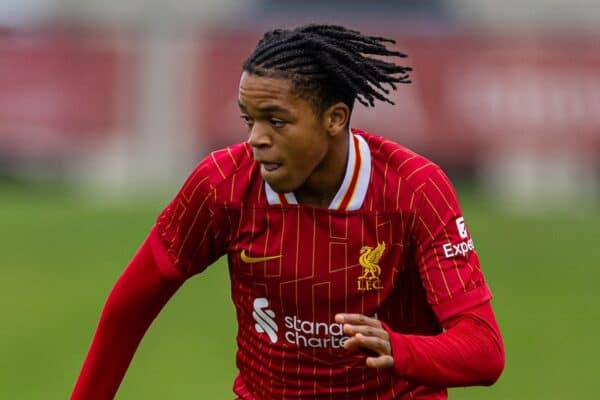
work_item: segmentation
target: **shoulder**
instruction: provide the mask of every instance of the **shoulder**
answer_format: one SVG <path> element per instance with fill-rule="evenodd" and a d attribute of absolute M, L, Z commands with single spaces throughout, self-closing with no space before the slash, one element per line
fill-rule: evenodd
<path fill-rule="evenodd" d="M 243 170 L 247 170 L 253 167 L 254 163 L 250 146 L 246 143 L 240 143 L 225 148 L 214 151 L 208 155 L 200 162 L 196 168 L 197 171 L 201 171 L 205 176 L 209 178 L 212 186 L 216 187 L 229 180 L 238 173 Z"/>
<path fill-rule="evenodd" d="M 211 152 L 203 159 L 199 162 L 187 179 L 182 189 L 183 193 L 191 194 L 200 187 L 205 191 L 218 192 L 219 188 L 232 185 L 232 181 L 236 181 L 236 177 L 242 176 L 246 180 L 248 180 L 255 165 L 250 147 L 247 143 L 241 143 Z"/>
<path fill-rule="evenodd" d="M 239 198 L 239 186 L 251 187 L 250 178 L 252 169 L 255 164 L 249 146 L 245 143 L 241 143 L 211 153 L 201 160 L 189 175 L 177 193 L 158 218 L 158 229 L 163 232 L 176 230 L 181 226 L 193 225 L 200 215 L 207 219 L 214 218 L 217 211 L 223 208 L 218 206 L 225 204 L 233 198 Z"/>
<path fill-rule="evenodd" d="M 364 138 L 368 144 L 371 152 L 372 174 L 373 179 L 378 180 L 382 180 L 388 183 L 394 182 L 398 182 L 412 189 L 413 192 L 418 192 L 434 177 L 441 175 L 445 177 L 445 174 L 439 166 L 427 158 L 400 144 L 386 138 L 358 129 L 353 129 L 353 133 L 357 134 Z"/>

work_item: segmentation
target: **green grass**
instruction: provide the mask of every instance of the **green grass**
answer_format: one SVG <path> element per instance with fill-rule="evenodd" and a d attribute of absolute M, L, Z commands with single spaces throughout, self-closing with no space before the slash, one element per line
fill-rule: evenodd
<path fill-rule="evenodd" d="M 107 206 L 83 201 L 67 192 L 0 188 L 0 219 L 2 226 L 0 265 L 2 273 L 0 281 L 2 322 L 0 326 L 0 399 L 67 399 L 86 352 L 103 303 L 113 283 L 143 238 L 167 199 Z M 600 303 L 597 287 L 600 277 L 600 212 L 578 215 L 520 216 L 504 213 L 473 196 L 461 195 L 468 225 L 473 233 L 488 281 L 495 295 L 494 306 L 507 346 L 507 366 L 499 382 L 491 388 L 460 388 L 451 390 L 450 399 L 588 399 L 600 397 L 598 386 L 600 347 L 597 340 L 600 323 Z M 233 398 L 231 387 L 235 372 L 234 355 L 236 326 L 229 294 L 229 283 L 224 262 L 218 262 L 203 274 L 187 282 L 161 314 L 144 339 L 121 387 L 118 399 L 204 398 L 219 399 Z"/>

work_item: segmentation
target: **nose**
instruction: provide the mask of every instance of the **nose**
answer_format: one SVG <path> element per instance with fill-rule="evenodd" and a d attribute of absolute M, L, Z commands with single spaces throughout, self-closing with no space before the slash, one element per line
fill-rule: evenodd
<path fill-rule="evenodd" d="M 262 124 L 255 122 L 251 127 L 249 135 L 248 142 L 251 146 L 255 148 L 259 148 L 270 147 L 272 144 L 272 138 L 267 128 Z"/>

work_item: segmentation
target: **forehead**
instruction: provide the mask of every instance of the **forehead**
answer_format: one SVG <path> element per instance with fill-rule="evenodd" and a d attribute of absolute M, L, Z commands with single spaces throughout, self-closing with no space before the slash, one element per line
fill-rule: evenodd
<path fill-rule="evenodd" d="M 291 80 L 282 78 L 274 78 L 255 75 L 244 71 L 241 76 L 238 94 L 238 99 L 240 106 L 247 107 L 262 107 L 266 105 L 275 105 L 286 108 L 297 107 L 303 100 L 294 94 Z"/>

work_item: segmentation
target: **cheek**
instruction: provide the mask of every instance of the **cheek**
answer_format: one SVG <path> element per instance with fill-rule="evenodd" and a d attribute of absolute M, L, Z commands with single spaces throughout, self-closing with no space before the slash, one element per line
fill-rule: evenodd
<path fill-rule="evenodd" d="M 314 169 L 314 167 L 320 163 L 327 152 L 327 142 L 320 137 L 315 135 L 315 136 L 308 137 L 303 140 L 296 143 L 294 155 L 294 160 L 297 165 L 303 169 Z"/>

